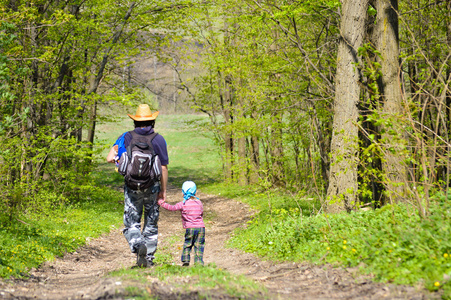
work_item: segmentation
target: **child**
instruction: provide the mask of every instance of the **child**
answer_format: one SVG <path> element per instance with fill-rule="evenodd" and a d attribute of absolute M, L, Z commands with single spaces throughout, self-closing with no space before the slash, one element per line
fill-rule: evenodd
<path fill-rule="evenodd" d="M 203 220 L 203 206 L 201 201 L 195 196 L 197 188 L 195 183 L 191 181 L 187 181 L 183 183 L 182 188 L 183 196 L 184 200 L 174 205 L 167 204 L 162 198 L 158 202 L 159 205 L 167 210 L 174 211 L 181 210 L 182 224 L 184 229 L 186 229 L 182 255 L 181 259 L 183 266 L 189 266 L 191 249 L 194 245 L 194 263 L 204 265 L 203 256 L 205 240 L 205 226 Z"/>

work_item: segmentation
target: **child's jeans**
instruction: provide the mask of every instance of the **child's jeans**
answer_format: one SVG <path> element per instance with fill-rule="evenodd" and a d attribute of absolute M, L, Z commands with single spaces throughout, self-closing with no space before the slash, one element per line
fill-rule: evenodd
<path fill-rule="evenodd" d="M 203 227 L 201 228 L 187 228 L 185 234 L 185 240 L 182 253 L 181 259 L 183 264 L 189 264 L 190 260 L 190 253 L 193 246 L 194 246 L 194 263 L 204 265 L 203 259 L 203 255 L 205 243 L 205 228 Z"/>

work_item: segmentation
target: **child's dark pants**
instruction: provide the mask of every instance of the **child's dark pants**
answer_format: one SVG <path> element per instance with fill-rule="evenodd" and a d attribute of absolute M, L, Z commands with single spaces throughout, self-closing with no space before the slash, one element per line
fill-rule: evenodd
<path fill-rule="evenodd" d="M 204 264 L 203 260 L 203 256 L 205 243 L 205 228 L 203 227 L 201 228 L 187 228 L 185 234 L 185 240 L 182 253 L 181 259 L 183 264 L 189 264 L 190 260 L 190 253 L 193 246 L 194 246 L 194 263 L 203 265 Z"/>

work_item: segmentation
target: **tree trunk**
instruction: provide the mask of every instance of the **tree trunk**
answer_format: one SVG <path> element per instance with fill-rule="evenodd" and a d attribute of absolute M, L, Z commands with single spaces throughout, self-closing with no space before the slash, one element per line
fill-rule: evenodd
<path fill-rule="evenodd" d="M 224 118 L 226 125 L 231 126 L 231 123 L 233 123 L 233 117 L 232 113 L 233 99 L 232 80 L 229 75 L 224 80 L 224 89 L 222 95 L 223 105 L 223 110 Z M 229 128 L 226 128 L 224 135 L 225 147 L 225 171 L 226 179 L 233 179 L 234 176 L 233 171 L 234 147 L 234 143 L 232 135 L 229 131 Z"/>
<path fill-rule="evenodd" d="M 240 137 L 237 142 L 238 146 L 238 164 L 239 168 L 238 177 L 238 185 L 243 186 L 247 185 L 248 166 L 246 158 L 246 141 L 245 137 Z"/>
<path fill-rule="evenodd" d="M 118 41 L 120 37 L 129 18 L 131 17 L 133 10 L 136 6 L 136 2 L 131 2 L 128 10 L 126 14 L 123 19 L 123 21 L 116 32 L 114 32 L 112 39 L 111 44 L 105 52 L 101 61 L 97 72 L 95 76 L 91 80 L 89 90 L 87 91 L 87 95 L 96 93 L 99 86 L 104 75 L 104 73 L 109 57 L 110 53 Z M 88 133 L 88 139 L 91 143 L 90 145 L 91 149 L 93 148 L 95 131 L 97 112 L 97 108 L 96 99 L 94 101 L 90 116 L 90 129 Z"/>
<path fill-rule="evenodd" d="M 90 124 L 88 134 L 88 142 L 92 145 L 94 144 L 95 130 L 96 126 L 97 112 L 97 100 L 94 100 L 94 101 L 91 108 L 90 119 Z"/>
<path fill-rule="evenodd" d="M 269 141 L 270 149 L 271 160 L 272 170 L 272 180 L 274 184 L 278 186 L 282 186 L 286 185 L 284 178 L 284 174 L 283 157 L 283 144 L 282 139 L 283 139 L 281 126 L 282 120 L 282 113 L 275 113 L 272 117 L 274 125 L 270 127 Z"/>
<path fill-rule="evenodd" d="M 250 139 L 250 156 L 251 160 L 250 169 L 250 173 L 249 180 L 251 184 L 256 183 L 258 182 L 260 165 L 260 159 L 259 154 L 260 150 L 259 143 L 259 138 L 253 135 Z"/>
<path fill-rule="evenodd" d="M 355 64 L 359 62 L 357 52 L 363 41 L 368 4 L 368 0 L 344 0 L 342 7 L 342 17 L 340 26 L 341 38 L 338 49 L 334 109 L 333 132 L 331 144 L 331 165 L 329 183 L 327 194 L 326 211 L 332 213 L 345 210 L 349 211 L 357 199 L 358 183 L 357 167 L 358 163 L 358 128 L 356 124 L 359 114 L 357 106 L 359 101 L 360 91 L 359 85 L 360 73 Z"/>
<path fill-rule="evenodd" d="M 447 124 L 446 140 L 449 145 L 451 134 L 451 95 L 450 86 L 448 86 L 446 93 L 446 115 L 445 117 L 447 121 L 446 126 Z M 446 17 L 447 21 L 447 29 L 446 27 L 448 49 L 451 49 L 451 0 L 448 0 L 446 4 L 446 8 L 447 13 Z M 450 182 L 450 164 L 448 159 L 447 161 L 447 165 L 443 175 L 446 183 L 446 187 L 447 195 L 449 190 Z M 451 80 L 451 67 L 449 63 L 446 73 L 446 78 L 448 85 Z M 451 147 L 447 146 L 447 152 L 451 154 Z"/>
<path fill-rule="evenodd" d="M 405 184 L 407 184 L 407 171 L 401 155 L 404 141 L 403 130 L 400 126 L 396 124 L 397 116 L 402 114 L 402 95 L 400 78 L 399 49 L 398 16 L 397 12 L 398 8 L 398 0 L 376 0 L 376 7 L 377 12 L 375 34 L 376 49 L 382 54 L 380 60 L 382 75 L 379 79 L 379 89 L 383 103 L 383 115 L 393 124 L 394 128 L 385 128 L 382 139 L 386 146 L 382 167 L 386 177 L 385 180 L 387 196 L 391 203 L 397 202 L 405 197 Z M 402 136 L 397 138 L 387 133 L 393 129 Z"/>

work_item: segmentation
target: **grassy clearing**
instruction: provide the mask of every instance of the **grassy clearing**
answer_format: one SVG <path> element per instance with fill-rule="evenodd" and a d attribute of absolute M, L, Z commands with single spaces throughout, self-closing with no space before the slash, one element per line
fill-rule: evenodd
<path fill-rule="evenodd" d="M 156 125 L 156 131 L 163 135 L 167 141 L 170 160 L 169 165 L 169 184 L 176 187 L 181 187 L 182 183 L 187 180 L 192 180 L 199 186 L 215 182 L 221 179 L 221 161 L 216 147 L 213 141 L 213 136 L 205 130 L 208 123 L 207 117 L 195 115 L 172 115 L 168 116 L 164 115 L 158 121 Z"/>
<path fill-rule="evenodd" d="M 164 136 L 168 146 L 169 162 L 169 185 L 181 188 L 182 183 L 187 180 L 192 180 L 199 186 L 215 182 L 221 179 L 221 164 L 219 155 L 213 140 L 213 136 L 205 130 L 208 123 L 207 117 L 196 115 L 168 115 L 160 114 L 157 119 L 155 130 L 159 133 Z M 127 117 L 117 118 L 116 123 L 109 123 L 103 124 L 98 127 L 98 139 L 103 146 L 103 150 L 100 155 L 100 169 L 111 173 L 112 167 L 103 161 L 107 154 L 109 149 L 118 137 L 124 132 L 133 129 L 133 121 Z M 102 184 L 113 185 L 122 184 L 122 177 L 116 173 L 103 179 Z"/>

